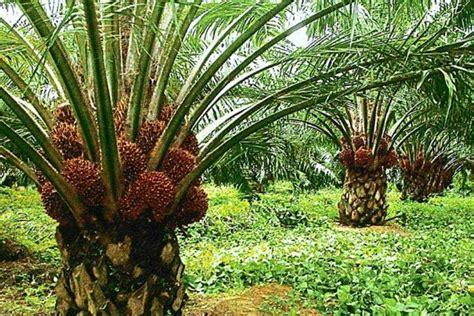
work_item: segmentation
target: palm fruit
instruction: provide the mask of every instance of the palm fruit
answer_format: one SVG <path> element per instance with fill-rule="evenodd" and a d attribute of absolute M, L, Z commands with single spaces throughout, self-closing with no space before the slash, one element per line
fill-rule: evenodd
<path fill-rule="evenodd" d="M 59 122 L 53 129 L 50 134 L 51 141 L 54 145 L 60 152 L 64 159 L 71 159 L 76 158 L 81 156 L 83 152 L 82 142 L 77 132 L 75 125 L 63 122 Z"/>
<path fill-rule="evenodd" d="M 342 136 L 339 140 L 340 145 L 344 147 L 348 145 L 346 139 L 343 137 Z"/>
<path fill-rule="evenodd" d="M 422 166 L 424 161 L 424 157 L 422 153 L 419 153 L 416 158 L 415 162 L 414 163 L 414 168 L 415 170 L 419 170 Z"/>
<path fill-rule="evenodd" d="M 354 163 L 356 167 L 366 167 L 370 165 L 373 161 L 373 157 L 371 152 L 369 148 L 362 147 L 357 150 L 354 156 Z"/>
<path fill-rule="evenodd" d="M 339 158 L 342 164 L 348 168 L 352 167 L 354 163 L 354 156 L 353 151 L 349 148 L 345 147 L 339 154 Z"/>
<path fill-rule="evenodd" d="M 361 135 L 357 135 L 357 136 L 352 137 L 352 142 L 356 150 L 360 148 L 365 146 L 366 144 L 365 137 Z"/>
<path fill-rule="evenodd" d="M 392 141 L 392 136 L 389 135 L 385 133 L 383 137 L 383 138 L 386 142 L 390 144 Z"/>
<path fill-rule="evenodd" d="M 431 160 L 427 159 L 428 160 L 425 160 L 422 167 L 421 168 L 421 174 L 426 175 L 430 170 L 432 166 L 432 164 Z"/>
<path fill-rule="evenodd" d="M 124 179 L 126 185 L 127 185 L 134 181 L 138 176 L 140 174 L 145 171 L 147 162 L 146 156 L 140 148 L 135 144 L 124 140 L 120 140 L 118 146 Z"/>
<path fill-rule="evenodd" d="M 190 133 L 185 139 L 182 144 L 181 147 L 182 149 L 186 150 L 195 156 L 197 156 L 199 153 L 199 145 L 198 140 L 195 134 L 194 133 Z"/>
<path fill-rule="evenodd" d="M 60 105 L 56 108 L 54 116 L 55 120 L 55 124 L 64 123 L 72 125 L 75 125 L 76 123 L 74 116 L 71 109 L 69 105 L 65 104 L 61 105 Z"/>
<path fill-rule="evenodd" d="M 127 115 L 127 109 L 128 105 L 126 101 L 122 98 L 117 104 L 117 105 L 115 109 L 113 117 L 114 119 L 114 125 L 116 129 L 117 133 L 117 135 L 119 135 L 123 133 L 125 128 L 125 123 Z"/>
<path fill-rule="evenodd" d="M 175 215 L 175 220 L 178 226 L 182 226 L 191 224 L 200 220 L 204 217 L 207 211 L 208 207 L 208 198 L 206 193 L 201 187 L 195 186 L 189 189 L 182 204 L 181 208 Z"/>
<path fill-rule="evenodd" d="M 394 167 L 397 163 L 398 161 L 398 157 L 395 151 L 394 150 L 390 150 L 390 151 L 385 158 L 385 162 L 384 163 L 386 168 L 390 168 Z"/>
<path fill-rule="evenodd" d="M 103 204 L 105 189 L 100 175 L 100 171 L 95 164 L 87 160 L 80 158 L 74 158 L 76 159 L 67 160 L 64 164 L 61 170 L 61 174 L 63 175 L 67 182 L 73 186 L 81 198 L 85 205 L 92 207 L 100 206 Z"/>
<path fill-rule="evenodd" d="M 405 156 L 403 156 L 403 158 L 402 156 L 400 160 L 399 158 L 399 163 L 400 167 L 403 171 L 407 171 L 410 167 L 410 163 L 407 157 Z"/>
<path fill-rule="evenodd" d="M 138 196 L 138 201 L 144 206 L 152 209 L 153 217 L 156 222 L 159 222 L 163 220 L 167 213 L 168 209 L 173 201 L 176 193 L 176 188 L 172 180 L 163 172 L 153 171 L 149 171 L 141 174 L 132 186 L 131 191 Z"/>
<path fill-rule="evenodd" d="M 377 152 L 379 155 L 383 155 L 387 154 L 389 143 L 389 137 L 390 136 L 386 135 L 380 140 L 379 146 L 378 144 Z"/>
<path fill-rule="evenodd" d="M 119 204 L 120 205 L 119 209 L 123 219 L 130 220 L 137 220 L 143 213 L 146 209 L 146 204 L 140 200 L 140 195 L 136 193 L 135 187 L 131 187 L 122 197 Z"/>
<path fill-rule="evenodd" d="M 166 125 L 166 122 L 159 120 L 152 121 L 145 121 L 140 128 L 136 143 L 142 149 L 145 154 L 148 154 L 152 150 L 162 133 Z"/>
<path fill-rule="evenodd" d="M 170 121 L 170 120 L 174 114 L 175 110 L 175 108 L 173 105 L 169 104 L 167 105 L 165 105 L 161 110 L 159 114 L 158 119 L 166 122 L 166 123 Z"/>
<path fill-rule="evenodd" d="M 47 214 L 55 220 L 61 225 L 66 226 L 72 224 L 74 221 L 72 215 L 64 202 L 51 183 L 47 182 L 41 187 L 41 199 L 44 207 Z"/>
<path fill-rule="evenodd" d="M 40 185 L 38 188 L 38 190 L 41 194 L 42 187 L 47 183 L 47 179 L 46 179 L 41 171 L 37 170 L 35 170 L 35 174 L 37 178 Z"/>
<path fill-rule="evenodd" d="M 172 179 L 177 182 L 181 180 L 195 168 L 195 158 L 192 154 L 185 150 L 178 148 L 169 150 L 164 159 L 162 164 L 162 168 L 168 175 Z"/>

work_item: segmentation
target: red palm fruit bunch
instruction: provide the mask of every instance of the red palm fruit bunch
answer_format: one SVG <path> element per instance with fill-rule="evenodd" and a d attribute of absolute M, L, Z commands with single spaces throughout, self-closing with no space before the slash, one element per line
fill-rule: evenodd
<path fill-rule="evenodd" d="M 62 105 L 57 107 L 54 118 L 54 125 L 50 135 L 52 142 L 60 152 L 64 159 L 70 159 L 80 157 L 83 152 L 83 146 L 76 127 L 76 122 L 72 112 L 70 106 L 66 105 Z"/>
<path fill-rule="evenodd" d="M 339 140 L 339 144 L 344 147 L 344 146 L 348 146 L 348 144 L 345 138 L 343 137 L 342 136 Z"/>
<path fill-rule="evenodd" d="M 143 220 L 149 220 L 159 223 L 169 223 L 172 227 L 187 225 L 202 218 L 207 210 L 208 205 L 207 196 L 198 183 L 191 187 L 178 207 L 173 208 L 177 183 L 193 170 L 196 165 L 196 156 L 199 152 L 197 137 L 192 133 L 185 137 L 181 146 L 170 149 L 164 158 L 158 171 L 146 171 L 147 157 L 158 141 L 176 109 L 171 105 L 167 105 L 161 111 L 157 119 L 143 122 L 135 143 L 119 141 L 119 149 L 124 177 L 124 179 L 128 184 L 120 202 L 120 209 L 123 219 L 132 221 Z"/>
<path fill-rule="evenodd" d="M 75 125 L 63 122 L 57 122 L 52 130 L 50 134 L 51 140 L 52 142 L 62 155 L 64 159 L 70 159 L 79 157 L 83 154 L 83 149 L 82 142 L 79 136 Z"/>
<path fill-rule="evenodd" d="M 176 187 L 172 180 L 164 172 L 152 171 L 148 171 L 141 174 L 137 179 L 130 187 L 121 202 L 121 210 L 123 218 L 133 220 L 137 219 L 147 210 L 149 210 L 152 219 L 157 222 L 161 222 L 168 214 L 176 192 Z"/>
<path fill-rule="evenodd" d="M 60 196 L 56 191 L 50 182 L 45 182 L 40 189 L 41 199 L 45 209 L 46 213 L 60 224 L 60 225 L 67 226 L 71 225 L 74 221 L 72 216 L 67 207 Z"/>
<path fill-rule="evenodd" d="M 176 185 L 180 181 L 196 167 L 196 156 L 199 152 L 197 137 L 192 133 L 186 136 L 181 146 L 170 149 L 164 158 L 158 171 L 147 171 L 147 165 L 150 151 L 155 147 L 174 111 L 173 106 L 165 106 L 156 120 L 143 122 L 135 142 L 128 141 L 122 136 L 126 118 L 126 107 L 119 104 L 115 111 L 114 120 L 118 129 L 118 148 L 123 180 L 123 192 L 120 198 L 119 207 L 121 218 L 125 221 L 134 221 L 141 220 L 152 221 L 173 227 L 188 225 L 202 218 L 206 213 L 208 206 L 207 196 L 199 181 L 195 182 L 185 195 L 181 203 L 175 206 Z M 65 180 L 70 184 L 86 207 L 95 211 L 99 211 L 104 207 L 106 191 L 103 182 L 99 165 L 86 159 L 83 153 L 83 148 L 81 140 L 76 128 L 75 120 L 68 106 L 57 108 L 55 115 L 55 123 L 51 136 L 54 143 L 65 159 L 60 171 Z M 39 173 L 39 177 L 42 181 L 39 190 L 47 213 L 62 225 L 68 225 L 75 222 L 68 208 L 60 196 L 49 182 Z"/>
<path fill-rule="evenodd" d="M 114 125 L 117 131 L 117 135 L 122 135 L 125 129 L 125 125 L 127 113 L 127 109 L 128 105 L 126 101 L 127 100 L 122 99 L 117 103 L 117 107 L 115 109 L 113 118 L 114 120 Z"/>
<path fill-rule="evenodd" d="M 391 139 L 389 135 L 385 134 L 381 139 L 379 144 L 377 148 L 377 154 L 380 155 L 384 155 L 388 154 L 388 149 L 391 142 Z"/>
<path fill-rule="evenodd" d="M 366 146 L 366 137 L 362 135 L 357 135 L 353 137 L 352 138 L 352 143 L 355 149 L 356 150 L 357 150 L 362 147 Z"/>
<path fill-rule="evenodd" d="M 398 162 L 398 157 L 395 151 L 392 148 L 385 157 L 384 164 L 385 167 L 389 169 L 395 166 Z"/>
<path fill-rule="evenodd" d="M 432 165 L 432 164 L 431 160 L 427 159 L 425 160 L 424 160 L 423 164 L 420 170 L 420 173 L 424 175 L 428 174 L 430 172 Z"/>
<path fill-rule="evenodd" d="M 65 162 L 61 170 L 61 175 L 63 175 L 67 182 L 70 183 L 80 196 L 85 205 L 92 207 L 97 207 L 103 205 L 105 190 L 100 173 L 100 171 L 95 164 L 87 160 L 80 158 L 74 158 Z"/>
<path fill-rule="evenodd" d="M 169 104 L 167 105 L 166 105 L 162 108 L 158 117 L 158 119 L 163 121 L 167 123 L 168 122 L 169 122 L 175 111 L 175 109 L 174 105 L 170 104 Z"/>
<path fill-rule="evenodd" d="M 424 155 L 422 153 L 418 153 L 418 154 L 414 162 L 414 166 L 413 166 L 415 170 L 419 170 L 422 166 L 424 161 Z"/>
<path fill-rule="evenodd" d="M 181 146 L 182 149 L 186 150 L 195 156 L 198 155 L 199 151 L 199 147 L 198 140 L 194 133 L 190 133 L 184 140 Z"/>
<path fill-rule="evenodd" d="M 183 202 L 180 208 L 176 214 L 173 222 L 175 226 L 185 226 L 191 224 L 200 220 L 204 217 L 207 211 L 208 207 L 208 198 L 206 193 L 200 186 L 194 186 L 189 189 Z"/>
<path fill-rule="evenodd" d="M 140 128 L 136 143 L 139 147 L 145 154 L 149 154 L 162 134 L 166 126 L 166 122 L 162 120 L 155 120 L 153 121 L 145 121 Z"/>
<path fill-rule="evenodd" d="M 354 154 L 352 150 L 347 146 L 344 146 L 342 150 L 339 154 L 339 158 L 341 162 L 346 168 L 350 168 L 353 167 L 354 163 Z"/>
<path fill-rule="evenodd" d="M 143 217 L 147 218 L 161 224 L 166 218 L 171 218 L 170 222 L 172 226 L 178 226 L 187 225 L 202 218 L 207 210 L 207 196 L 197 182 L 191 189 L 189 189 L 181 204 L 173 214 L 172 206 L 176 191 L 176 184 L 195 168 L 195 158 L 193 154 L 181 148 L 173 148 L 168 152 L 163 161 L 160 171 L 146 171 L 140 174 L 134 183 L 132 183 L 120 202 L 122 217 L 127 220 L 137 220 Z"/>
<path fill-rule="evenodd" d="M 398 159 L 397 154 L 393 149 L 389 149 L 391 141 L 391 137 L 386 134 L 382 138 L 377 147 L 376 156 L 373 155 L 372 150 L 368 147 L 366 134 L 358 134 L 352 137 L 349 144 L 344 137 L 339 140 L 343 148 L 339 154 L 339 158 L 345 167 L 350 168 L 356 167 L 359 168 L 366 168 L 372 165 L 376 167 L 391 168 L 398 163 Z"/>
<path fill-rule="evenodd" d="M 354 158 L 354 164 L 356 167 L 360 167 L 362 168 L 370 166 L 373 162 L 373 157 L 372 153 L 370 149 L 366 147 L 363 147 L 358 149 L 355 153 Z"/>
<path fill-rule="evenodd" d="M 76 123 L 74 116 L 71 109 L 69 105 L 65 104 L 61 104 L 63 105 L 60 105 L 56 108 L 54 116 L 55 120 L 55 124 L 62 123 L 70 124 L 71 125 L 75 125 Z"/>
<path fill-rule="evenodd" d="M 41 193 L 42 187 L 48 182 L 47 180 L 41 172 L 37 170 L 35 170 L 35 174 L 39 183 L 38 189 L 39 193 Z"/>
<path fill-rule="evenodd" d="M 120 159 L 122 165 L 122 169 L 125 185 L 128 185 L 137 179 L 140 174 L 145 171 L 147 162 L 146 155 L 140 148 L 137 144 L 129 142 L 125 140 L 121 139 L 118 144 Z"/>
<path fill-rule="evenodd" d="M 399 160 L 399 164 L 402 171 L 407 171 L 410 167 L 410 162 L 407 156 L 402 156 Z"/>
<path fill-rule="evenodd" d="M 170 150 L 167 154 L 162 164 L 162 169 L 167 173 L 170 178 L 176 182 L 178 182 L 182 179 L 195 168 L 195 157 L 191 153 L 186 150 L 178 148 Z"/>

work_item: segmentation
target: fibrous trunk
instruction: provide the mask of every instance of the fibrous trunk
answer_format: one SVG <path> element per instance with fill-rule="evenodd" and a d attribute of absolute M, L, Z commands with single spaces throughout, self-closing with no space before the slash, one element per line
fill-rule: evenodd
<path fill-rule="evenodd" d="M 429 185 L 430 179 L 427 179 L 427 177 L 413 177 L 409 178 L 405 175 L 402 192 L 401 199 L 404 200 L 408 198 L 411 200 L 419 202 L 424 202 L 428 200 L 430 194 L 432 193 Z"/>
<path fill-rule="evenodd" d="M 151 226 L 130 227 L 125 231 L 116 230 L 112 229 L 105 234 L 98 232 L 84 231 L 80 233 L 60 226 L 57 230 L 56 237 L 61 254 L 63 266 L 60 278 L 56 287 L 57 299 L 56 310 L 59 315 L 159 315 L 180 314 L 186 298 L 182 277 L 184 266 L 180 260 L 178 244 L 174 233 Z"/>
<path fill-rule="evenodd" d="M 341 224 L 346 225 L 358 226 L 377 225 L 384 224 L 388 206 L 386 202 L 386 196 L 387 180 L 384 170 L 374 170 L 376 171 L 367 170 L 361 171 L 347 170 L 346 173 L 342 197 L 339 203 L 339 220 Z"/>

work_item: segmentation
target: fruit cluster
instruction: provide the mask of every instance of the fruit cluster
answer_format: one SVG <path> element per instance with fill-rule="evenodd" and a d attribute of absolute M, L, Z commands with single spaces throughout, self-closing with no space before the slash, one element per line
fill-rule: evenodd
<path fill-rule="evenodd" d="M 452 169 L 447 166 L 447 160 L 444 156 L 439 156 L 433 161 L 422 152 L 418 152 L 411 160 L 407 155 L 400 158 L 400 168 L 403 174 L 404 186 L 404 195 L 410 195 L 412 199 L 422 201 L 427 199 L 429 195 L 443 192 L 451 183 L 453 178 L 454 173 Z"/>
<path fill-rule="evenodd" d="M 342 150 L 339 154 L 339 159 L 346 168 L 351 169 L 378 169 L 382 168 L 389 169 L 396 165 L 398 160 L 397 154 L 391 145 L 391 137 L 387 135 L 383 136 L 378 143 L 371 146 L 367 143 L 367 136 L 360 134 L 351 138 L 350 142 L 344 138 L 341 139 Z"/>
<path fill-rule="evenodd" d="M 119 208 L 120 220 L 125 222 L 145 220 L 152 221 L 173 227 L 185 226 L 201 219 L 206 213 L 208 206 L 208 198 L 198 181 L 191 187 L 178 207 L 172 208 L 175 198 L 177 183 L 193 170 L 196 165 L 196 156 L 199 152 L 198 142 L 194 134 L 189 134 L 180 147 L 171 148 L 166 155 L 158 170 L 147 170 L 147 164 L 150 154 L 160 137 L 174 112 L 172 104 L 165 106 L 156 120 L 143 122 L 135 142 L 130 142 L 123 137 L 124 133 L 126 114 L 126 107 L 119 103 L 114 114 L 115 127 L 117 127 L 119 156 L 122 168 L 123 192 L 119 202 Z M 75 190 L 84 204 L 96 217 L 100 215 L 104 207 L 106 192 L 101 176 L 100 166 L 90 161 L 85 157 L 82 143 L 74 117 L 68 105 L 58 107 L 55 114 L 55 123 L 50 136 L 54 144 L 65 160 L 60 172 L 64 178 Z M 74 220 L 66 205 L 51 183 L 47 182 L 42 175 L 38 173 L 42 185 L 39 189 L 43 203 L 47 213 L 61 224 L 65 226 L 73 224 Z"/>

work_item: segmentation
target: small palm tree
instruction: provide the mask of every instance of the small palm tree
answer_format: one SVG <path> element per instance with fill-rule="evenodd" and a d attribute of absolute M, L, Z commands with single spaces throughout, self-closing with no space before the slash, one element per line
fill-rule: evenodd
<path fill-rule="evenodd" d="M 339 179 L 332 169 L 336 165 L 332 164 L 332 144 L 328 144 L 327 139 L 322 136 L 320 141 L 315 141 L 315 135 L 313 131 L 309 131 L 296 125 L 294 119 L 282 120 L 250 136 L 225 154 L 223 158 L 205 173 L 205 177 L 217 184 L 232 184 L 237 186 L 239 190 L 254 197 L 255 193 L 262 193 L 275 181 L 290 181 L 298 189 L 315 189 L 338 184 Z"/>
<path fill-rule="evenodd" d="M 413 109 L 407 112 L 397 119 L 393 110 L 393 98 L 386 103 L 380 93 L 374 99 L 367 96 L 356 96 L 355 101 L 344 104 L 342 109 L 336 107 L 331 110 L 317 110 L 318 115 L 313 116 L 317 123 L 307 123 L 309 127 L 320 131 L 341 148 L 339 159 L 346 169 L 344 184 L 344 190 L 339 206 L 339 220 L 341 224 L 347 225 L 362 226 L 383 224 L 386 218 L 388 205 L 386 201 L 387 180 L 386 171 L 396 165 L 398 160 L 394 145 L 402 133 L 413 119 L 409 119 L 414 113 Z M 335 131 L 331 126 L 336 127 Z"/>
<path fill-rule="evenodd" d="M 151 314 L 180 313 L 186 297 L 182 279 L 184 266 L 180 259 L 175 230 L 201 219 L 207 211 L 207 196 L 201 187 L 200 176 L 231 148 L 256 131 L 287 115 L 354 93 L 392 84 L 428 78 L 436 73 L 469 72 L 473 67 L 468 58 L 452 58 L 467 54 L 465 38 L 453 35 L 455 28 L 445 27 L 443 32 L 450 35 L 448 45 L 428 32 L 420 34 L 389 31 L 362 35 L 349 31 L 338 31 L 339 25 L 353 25 L 341 16 L 337 25 L 330 17 L 341 9 L 350 15 L 352 0 L 343 0 L 309 15 L 291 27 L 282 22 L 294 1 L 285 0 L 275 4 L 231 1 L 220 3 L 149 1 L 104 1 L 84 0 L 81 4 L 67 0 L 62 12 L 47 12 L 38 0 L 16 0 L 16 5 L 28 20 L 12 26 L 2 19 L 0 68 L 8 79 L 8 86 L 0 87 L 0 97 L 28 133 L 28 139 L 4 119 L 0 123 L 0 136 L 9 141 L 9 146 L 0 148 L 3 157 L 27 174 L 38 186 L 46 212 L 59 222 L 56 237 L 63 261 L 63 268 L 57 287 L 57 313 L 62 314 Z M 285 39 L 294 32 L 317 21 L 330 26 L 322 29 L 324 35 L 300 50 Z M 421 53 L 398 49 L 409 43 Z"/>
<path fill-rule="evenodd" d="M 430 196 L 442 193 L 452 182 L 454 174 L 461 169 L 465 160 L 458 155 L 461 143 L 448 135 L 443 133 L 435 135 L 427 131 L 421 135 L 412 136 L 411 138 L 400 147 L 400 169 L 402 172 L 403 182 L 401 199 L 408 198 L 414 201 L 420 202 L 424 202 L 428 200 Z"/>

